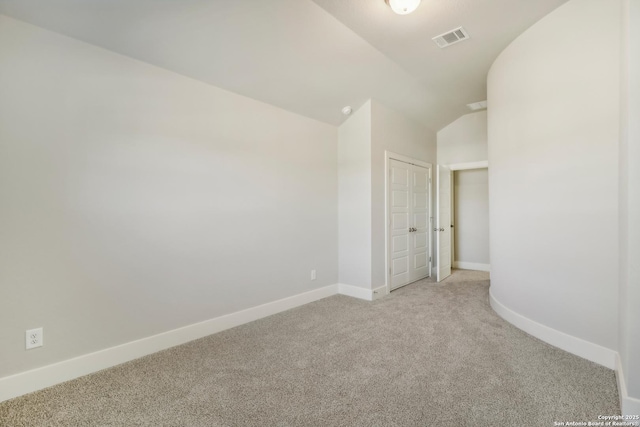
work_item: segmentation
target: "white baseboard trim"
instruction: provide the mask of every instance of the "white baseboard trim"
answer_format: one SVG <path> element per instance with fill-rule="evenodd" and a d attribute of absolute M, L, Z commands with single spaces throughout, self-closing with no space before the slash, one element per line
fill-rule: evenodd
<path fill-rule="evenodd" d="M 453 266 L 455 268 L 469 270 L 473 270 L 490 272 L 490 264 L 475 263 L 460 261 L 454 261 Z"/>
<path fill-rule="evenodd" d="M 372 294 L 372 300 L 376 300 L 385 296 L 389 294 L 389 290 L 387 286 L 386 285 L 373 289 Z"/>
<path fill-rule="evenodd" d="M 372 301 L 383 297 L 384 296 L 389 294 L 388 288 L 386 285 L 373 289 L 373 290 L 352 285 L 342 284 L 337 284 L 339 294 L 352 297 L 368 301 Z"/>
<path fill-rule="evenodd" d="M 532 320 L 506 307 L 496 299 L 492 293 L 490 287 L 490 302 L 491 306 L 496 313 L 505 320 L 510 323 L 533 336 L 554 346 L 573 354 L 604 366 L 610 369 L 616 369 L 616 352 L 612 350 L 549 327 Z"/>
<path fill-rule="evenodd" d="M 0 378 L 0 402 L 70 380 L 95 372 L 172 347 L 284 311 L 337 294 L 339 285 L 330 285 L 324 287 L 222 316 L 123 344 L 42 367 L 5 377 Z"/>
<path fill-rule="evenodd" d="M 368 301 L 373 301 L 373 290 L 356 286 L 339 283 L 338 286 L 338 294 L 344 295 Z"/>
<path fill-rule="evenodd" d="M 618 388 L 621 409 L 622 415 L 640 415 L 640 399 L 630 397 L 627 390 L 623 368 L 619 353 L 616 352 L 616 376 Z"/>

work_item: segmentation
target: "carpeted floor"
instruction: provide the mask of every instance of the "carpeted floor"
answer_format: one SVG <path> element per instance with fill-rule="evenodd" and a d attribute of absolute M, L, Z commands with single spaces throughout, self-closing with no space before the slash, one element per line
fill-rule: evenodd
<path fill-rule="evenodd" d="M 19 398 L 0 403 L 0 426 L 466 426 L 553 426 L 555 421 L 596 421 L 598 415 L 620 414 L 614 372 L 548 345 L 511 326 L 495 314 L 488 304 L 488 274 L 459 270 L 439 285 L 427 279 L 400 289 L 374 303 L 343 296 L 335 296 Z"/>

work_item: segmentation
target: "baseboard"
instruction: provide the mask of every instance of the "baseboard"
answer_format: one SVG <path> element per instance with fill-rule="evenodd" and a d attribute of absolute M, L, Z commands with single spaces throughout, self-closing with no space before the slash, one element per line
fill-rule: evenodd
<path fill-rule="evenodd" d="M 490 272 L 490 264 L 475 263 L 460 261 L 454 261 L 453 266 L 455 268 L 469 270 L 474 270 L 481 271 Z"/>
<path fill-rule="evenodd" d="M 222 316 L 162 333 L 53 364 L 5 377 L 0 379 L 0 402 L 70 380 L 95 372 L 172 347 L 284 311 L 337 294 L 339 285 L 330 285 L 324 287 Z"/>
<path fill-rule="evenodd" d="M 372 290 L 356 286 L 344 284 L 338 284 L 338 292 L 339 294 L 352 297 L 369 301 L 373 301 L 373 295 L 374 295 Z"/>
<path fill-rule="evenodd" d="M 565 333 L 536 322 L 508 308 L 494 298 L 490 287 L 490 302 L 491 306 L 496 313 L 505 320 L 510 323 L 533 336 L 554 346 L 578 356 L 612 369 L 616 368 L 616 352 L 612 350 Z"/>
<path fill-rule="evenodd" d="M 376 300 L 385 296 L 389 294 L 389 290 L 387 286 L 386 285 L 373 289 L 372 294 L 372 300 Z"/>
<path fill-rule="evenodd" d="M 622 415 L 640 415 L 640 399 L 630 397 L 627 390 L 623 368 L 620 358 L 619 353 L 616 353 L 615 360 L 616 358 L 616 376 L 618 388 L 621 409 Z"/>

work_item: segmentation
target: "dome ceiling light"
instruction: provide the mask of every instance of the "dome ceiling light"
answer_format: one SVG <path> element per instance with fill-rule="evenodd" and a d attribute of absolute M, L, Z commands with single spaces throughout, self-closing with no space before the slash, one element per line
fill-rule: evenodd
<path fill-rule="evenodd" d="M 416 10 L 419 5 L 421 0 L 384 0 L 396 14 L 403 15 L 409 14 Z"/>

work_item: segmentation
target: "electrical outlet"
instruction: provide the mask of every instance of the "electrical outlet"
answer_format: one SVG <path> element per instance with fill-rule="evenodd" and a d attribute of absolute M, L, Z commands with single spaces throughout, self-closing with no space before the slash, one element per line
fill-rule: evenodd
<path fill-rule="evenodd" d="M 312 270 L 311 271 L 311 280 L 316 280 L 316 270 L 314 269 Z"/>
<path fill-rule="evenodd" d="M 26 350 L 30 349 L 43 346 L 43 328 L 35 328 L 37 329 L 26 330 Z"/>

